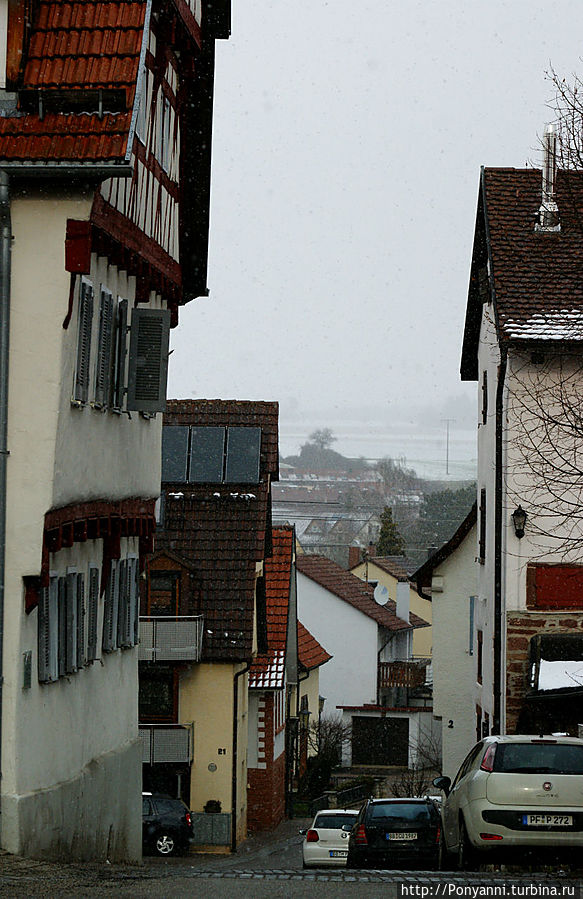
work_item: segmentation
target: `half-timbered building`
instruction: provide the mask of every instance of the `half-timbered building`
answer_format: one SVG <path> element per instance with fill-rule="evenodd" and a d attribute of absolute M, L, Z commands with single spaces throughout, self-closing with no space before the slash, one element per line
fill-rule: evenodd
<path fill-rule="evenodd" d="M 137 727 L 139 583 L 155 528 L 154 505 L 160 491 L 161 413 L 165 406 L 169 332 L 182 304 L 206 293 L 212 107 L 215 39 L 229 37 L 230 0 L 0 0 L 0 550 L 1 844 L 8 851 L 38 856 L 125 859 L 141 855 L 141 747 Z"/>

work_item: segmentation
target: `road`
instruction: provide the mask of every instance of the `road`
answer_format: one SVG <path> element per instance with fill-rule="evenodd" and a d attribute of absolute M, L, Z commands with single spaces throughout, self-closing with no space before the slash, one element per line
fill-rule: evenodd
<path fill-rule="evenodd" d="M 102 864 L 49 864 L 0 854 L 0 897 L 54 897 L 60 899 L 91 899 L 95 897 L 131 897 L 135 899 L 168 899 L 190 897 L 205 899 L 343 899 L 449 899 L 510 899 L 514 896 L 518 899 L 580 899 L 580 881 L 573 877 L 554 874 L 505 872 L 491 870 L 478 873 L 403 871 L 348 871 L 340 869 L 306 871 L 302 870 L 301 839 L 297 831 L 302 822 L 287 822 L 287 827 L 273 835 L 248 841 L 237 854 L 221 856 L 187 856 L 167 860 L 155 858 L 145 859 L 143 865 L 125 866 Z"/>

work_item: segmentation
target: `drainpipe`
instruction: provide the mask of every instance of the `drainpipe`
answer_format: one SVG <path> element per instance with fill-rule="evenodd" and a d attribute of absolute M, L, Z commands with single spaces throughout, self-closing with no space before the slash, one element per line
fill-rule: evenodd
<path fill-rule="evenodd" d="M 8 449 L 7 443 L 8 395 L 9 352 L 11 247 L 12 233 L 10 207 L 9 176 L 4 172 L 0 172 L 0 779 L 1 777 L 2 713 L 3 660 L 5 566 L 6 532 L 6 494 Z"/>
<path fill-rule="evenodd" d="M 503 429 L 504 395 L 507 365 L 506 349 L 502 347 L 498 375 L 496 398 L 495 464 L 495 494 L 494 596 L 493 683 L 493 710 L 492 733 L 500 735 L 502 720 L 502 644 L 503 626 L 502 581 L 502 542 L 503 472 Z"/>
<path fill-rule="evenodd" d="M 233 737 L 232 760 L 232 783 L 231 834 L 231 850 L 234 854 L 237 850 L 237 790 L 238 742 L 238 679 L 249 671 L 251 663 L 247 663 L 246 666 L 234 675 L 233 698 Z"/>

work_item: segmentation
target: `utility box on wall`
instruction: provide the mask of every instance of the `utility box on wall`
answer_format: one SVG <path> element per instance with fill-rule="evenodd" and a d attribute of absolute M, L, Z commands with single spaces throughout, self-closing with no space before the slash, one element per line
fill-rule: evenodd
<path fill-rule="evenodd" d="M 231 842 L 231 813 L 192 813 L 193 835 L 193 846 L 229 846 Z"/>

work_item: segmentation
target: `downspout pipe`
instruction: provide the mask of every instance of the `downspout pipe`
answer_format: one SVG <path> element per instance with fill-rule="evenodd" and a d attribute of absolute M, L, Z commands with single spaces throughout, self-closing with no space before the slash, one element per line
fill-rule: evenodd
<path fill-rule="evenodd" d="M 504 395 L 507 366 L 507 353 L 505 347 L 502 347 L 498 374 L 496 398 L 495 455 L 495 498 L 494 571 L 494 623 L 493 646 L 493 711 L 492 734 L 501 734 L 502 716 L 502 640 L 504 628 L 502 594 L 502 543 L 503 489 L 503 435 Z"/>
<path fill-rule="evenodd" d="M 7 443 L 9 352 L 10 318 L 11 252 L 12 231 L 10 201 L 10 185 L 9 176 L 4 172 L 0 172 L 0 780 L 2 776 L 2 710 L 4 613 L 5 581 L 6 533 L 6 501 L 8 448 Z"/>
<path fill-rule="evenodd" d="M 237 774 L 238 764 L 238 703 L 239 679 L 249 671 L 251 663 L 247 663 L 246 666 L 239 671 L 234 675 L 233 690 L 233 726 L 232 730 L 233 734 L 232 759 L 232 797 L 231 820 L 231 852 L 235 853 L 237 850 L 237 784 L 238 778 Z"/>

